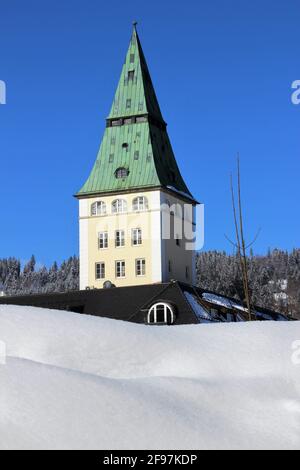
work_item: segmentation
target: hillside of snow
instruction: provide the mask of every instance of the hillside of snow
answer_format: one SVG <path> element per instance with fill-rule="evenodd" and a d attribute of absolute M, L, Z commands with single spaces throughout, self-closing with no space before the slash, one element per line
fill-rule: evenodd
<path fill-rule="evenodd" d="M 250 449 L 300 449 L 300 355 L 293 350 L 300 339 L 300 322 L 275 323 L 271 322 L 158 327 L 139 325 L 65 312 L 26 307 L 0 306 L 0 449 Z M 4 342 L 6 346 L 6 360 L 4 356 Z"/>

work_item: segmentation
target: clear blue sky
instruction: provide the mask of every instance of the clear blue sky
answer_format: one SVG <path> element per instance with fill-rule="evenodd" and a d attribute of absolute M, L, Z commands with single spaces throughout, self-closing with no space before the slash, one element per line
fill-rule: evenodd
<path fill-rule="evenodd" d="M 253 0 L 153 1 L 149 2 L 133 1 L 26 0 L 11 0 L 0 4 L 0 80 L 7 82 L 7 105 L 0 107 L 0 147 L 1 165 L 0 210 L 1 216 L 0 257 L 17 256 L 24 260 L 34 253 L 40 262 L 48 264 L 55 259 L 59 261 L 78 252 L 77 201 L 71 197 L 80 187 L 88 175 L 96 156 L 129 41 L 132 21 L 139 20 L 139 33 L 180 168 L 194 195 L 206 205 L 206 249 L 231 249 L 223 234 L 233 235 L 229 182 L 230 171 L 234 169 L 236 152 L 240 151 L 242 163 L 244 202 L 246 206 L 247 234 L 251 239 L 259 226 L 263 229 L 254 249 L 261 254 L 269 247 L 288 249 L 299 246 L 300 220 L 299 214 L 300 172 L 300 107 L 291 104 L 291 83 L 300 78 L 299 34 L 300 22 L 299 0 Z"/>

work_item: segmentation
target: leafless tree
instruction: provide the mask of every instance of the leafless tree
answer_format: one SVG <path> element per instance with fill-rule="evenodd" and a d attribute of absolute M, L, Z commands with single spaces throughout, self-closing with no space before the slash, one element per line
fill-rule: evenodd
<path fill-rule="evenodd" d="M 236 239 L 235 243 L 232 242 L 237 249 L 237 253 L 241 268 L 243 284 L 244 294 L 247 307 L 248 316 L 249 322 L 256 316 L 252 313 L 251 304 L 251 294 L 249 286 L 248 268 L 247 249 L 253 244 L 257 237 L 255 239 L 249 246 L 246 246 L 245 238 L 244 233 L 244 225 L 242 203 L 241 188 L 240 158 L 238 154 L 237 159 L 237 191 L 238 195 L 236 204 L 236 199 L 234 189 L 233 178 L 232 173 L 230 178 L 231 190 L 232 204 L 234 219 Z"/>

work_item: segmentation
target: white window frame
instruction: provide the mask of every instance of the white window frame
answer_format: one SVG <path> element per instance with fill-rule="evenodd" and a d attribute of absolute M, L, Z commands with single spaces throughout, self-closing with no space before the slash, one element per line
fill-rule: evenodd
<path fill-rule="evenodd" d="M 127 212 L 127 201 L 124 199 L 117 199 L 112 202 L 112 213 L 114 214 L 123 213 Z"/>
<path fill-rule="evenodd" d="M 96 280 L 100 280 L 105 279 L 105 263 L 103 262 L 96 262 L 95 265 L 95 278 Z M 98 271 L 99 272 L 99 276 L 98 273 Z M 98 270 L 99 267 L 99 271 Z"/>
<path fill-rule="evenodd" d="M 132 204 L 132 208 L 134 212 L 139 212 L 148 210 L 148 199 L 144 196 L 139 196 L 135 198 L 134 197 Z"/>
<path fill-rule="evenodd" d="M 108 249 L 108 232 L 106 231 L 102 232 L 99 232 L 98 235 L 98 248 L 99 250 Z M 102 244 L 103 246 L 100 245 Z"/>
<path fill-rule="evenodd" d="M 95 201 L 91 206 L 91 216 L 102 216 L 107 214 L 106 203 L 103 201 Z"/>
<path fill-rule="evenodd" d="M 123 230 L 116 230 L 115 233 L 115 248 L 121 248 L 125 246 L 125 231 Z"/>
<path fill-rule="evenodd" d="M 140 228 L 136 228 L 132 229 L 132 246 L 141 246 L 143 242 L 142 235 L 142 229 Z"/>
<path fill-rule="evenodd" d="M 144 258 L 139 258 L 135 260 L 135 268 L 136 276 L 139 277 L 144 277 L 146 274 L 146 259 Z"/>
<path fill-rule="evenodd" d="M 171 305 L 165 302 L 159 302 L 155 304 L 149 309 L 149 310 L 147 318 L 147 323 L 152 325 L 155 324 L 161 325 L 164 324 L 169 324 L 168 319 L 168 314 L 170 314 L 170 318 L 171 318 L 170 324 L 173 324 L 175 319 L 174 313 L 173 309 Z M 157 310 L 160 306 L 164 308 L 164 322 L 158 322 L 157 319 Z M 153 320 L 155 321 L 151 321 L 151 318 L 153 314 Z"/>
<path fill-rule="evenodd" d="M 119 279 L 121 278 L 125 278 L 126 276 L 126 264 L 124 260 L 117 260 L 119 261 L 115 261 L 115 277 Z"/>

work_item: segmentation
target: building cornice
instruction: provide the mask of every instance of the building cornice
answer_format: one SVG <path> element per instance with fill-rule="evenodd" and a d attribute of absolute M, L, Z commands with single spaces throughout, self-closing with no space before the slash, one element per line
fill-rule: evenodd
<path fill-rule="evenodd" d="M 160 186 L 156 186 L 152 187 L 139 187 L 122 190 L 105 191 L 97 192 L 75 194 L 74 197 L 79 200 L 82 199 L 91 199 L 99 197 L 115 196 L 123 194 L 129 194 L 149 192 L 157 191 L 161 191 L 172 196 L 189 203 L 195 205 L 195 206 L 201 204 L 200 202 L 195 199 L 185 195 L 175 189 L 167 188 Z"/>

